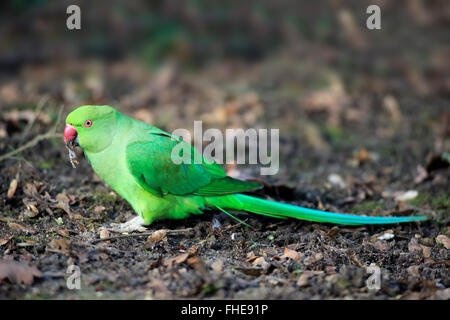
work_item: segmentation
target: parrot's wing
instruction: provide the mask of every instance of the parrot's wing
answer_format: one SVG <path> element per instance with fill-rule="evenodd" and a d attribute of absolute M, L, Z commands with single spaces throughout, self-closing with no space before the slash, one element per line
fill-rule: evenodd
<path fill-rule="evenodd" d="M 242 181 L 228 177 L 221 167 L 215 163 L 211 164 L 205 162 L 201 155 L 197 155 L 202 163 L 194 163 L 195 153 L 200 154 L 194 148 L 179 138 L 175 138 L 168 134 L 156 133 L 158 134 L 151 134 L 151 140 L 143 142 L 134 142 L 127 146 L 126 151 L 126 157 L 128 168 L 139 184 L 148 191 L 159 196 L 163 196 L 168 193 L 176 195 L 198 195 L 209 196 L 222 195 L 253 190 L 261 186 L 259 183 Z M 191 159 L 190 163 L 183 163 L 182 158 L 179 152 L 173 152 L 175 147 L 181 147 L 176 150 L 191 150 Z"/>

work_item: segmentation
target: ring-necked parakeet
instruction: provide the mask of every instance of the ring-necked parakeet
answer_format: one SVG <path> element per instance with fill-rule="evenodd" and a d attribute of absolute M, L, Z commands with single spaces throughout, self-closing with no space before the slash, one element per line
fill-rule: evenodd
<path fill-rule="evenodd" d="M 82 106 L 73 111 L 67 116 L 64 137 L 66 145 L 82 147 L 85 155 L 95 172 L 113 189 L 130 203 L 138 216 L 122 226 L 121 231 L 130 231 L 139 229 L 159 219 L 182 219 L 194 214 L 201 214 L 205 208 L 217 208 L 221 210 L 239 210 L 279 218 L 294 218 L 303 220 L 351 225 L 372 224 L 384 224 L 426 220 L 425 216 L 397 217 L 373 217 L 325 212 L 257 198 L 242 194 L 242 193 L 260 188 L 260 183 L 243 181 L 228 177 L 222 168 L 217 164 L 204 161 L 198 164 L 189 164 L 173 161 L 172 149 L 179 143 L 186 143 L 179 138 L 146 123 L 128 117 L 108 106 Z M 193 155 L 199 152 L 190 146 Z"/>

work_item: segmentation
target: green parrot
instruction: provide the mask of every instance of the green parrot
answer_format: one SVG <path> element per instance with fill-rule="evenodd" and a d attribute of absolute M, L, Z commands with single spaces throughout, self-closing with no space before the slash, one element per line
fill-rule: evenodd
<path fill-rule="evenodd" d="M 216 208 L 228 214 L 227 210 L 236 210 L 279 218 L 292 218 L 311 221 L 350 225 L 375 224 L 385 224 L 426 220 L 425 216 L 397 217 L 372 217 L 326 212 L 262 199 L 246 195 L 241 193 L 258 189 L 262 186 L 256 182 L 243 181 L 229 177 L 219 165 L 207 160 L 194 148 L 179 138 L 144 122 L 133 119 L 122 114 L 110 106 L 87 106 L 78 107 L 67 116 L 64 132 L 64 141 L 71 151 L 75 145 L 82 148 L 87 159 L 98 176 L 120 195 L 129 202 L 138 216 L 123 224 L 117 224 L 114 230 L 120 232 L 142 231 L 144 227 L 159 219 L 182 219 L 194 214 L 202 214 L 204 209 Z M 188 145 L 192 157 L 200 156 L 201 161 L 186 163 L 171 152 L 179 143 Z"/>

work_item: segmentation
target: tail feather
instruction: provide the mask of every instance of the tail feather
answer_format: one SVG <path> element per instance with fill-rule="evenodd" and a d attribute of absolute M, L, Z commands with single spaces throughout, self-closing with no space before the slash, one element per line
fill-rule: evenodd
<path fill-rule="evenodd" d="M 221 204 L 223 208 L 241 210 L 253 213 L 279 218 L 293 218 L 302 220 L 350 225 L 377 224 L 387 224 L 427 220 L 427 216 L 393 217 L 375 217 L 354 215 L 328 212 L 317 210 L 271 201 L 240 194 L 226 197 L 225 202 Z M 227 197 L 233 197 L 232 199 Z"/>

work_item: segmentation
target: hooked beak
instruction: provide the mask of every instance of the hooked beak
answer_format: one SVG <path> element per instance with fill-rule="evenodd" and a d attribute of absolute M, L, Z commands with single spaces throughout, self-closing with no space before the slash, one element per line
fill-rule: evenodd
<path fill-rule="evenodd" d="M 66 145 L 71 146 L 78 146 L 78 137 L 76 129 L 71 125 L 67 123 L 64 129 L 64 135 L 63 133 L 64 138 L 64 141 Z"/>

